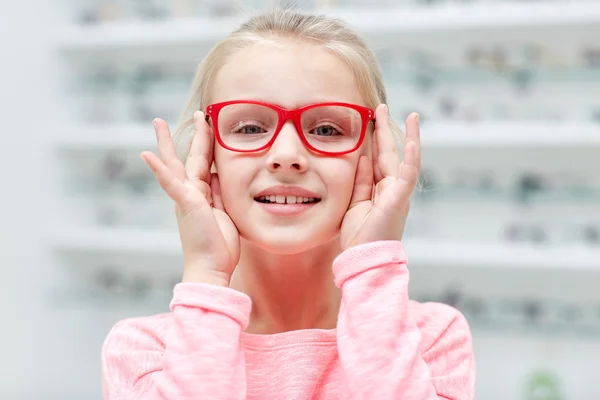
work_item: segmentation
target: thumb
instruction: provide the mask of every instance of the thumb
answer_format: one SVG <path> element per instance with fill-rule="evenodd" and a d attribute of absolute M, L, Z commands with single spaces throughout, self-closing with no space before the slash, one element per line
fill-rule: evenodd
<path fill-rule="evenodd" d="M 361 202 L 371 200 L 372 196 L 373 182 L 373 165 L 371 160 L 365 156 L 360 156 L 357 167 L 352 195 L 349 208 L 351 208 Z"/>

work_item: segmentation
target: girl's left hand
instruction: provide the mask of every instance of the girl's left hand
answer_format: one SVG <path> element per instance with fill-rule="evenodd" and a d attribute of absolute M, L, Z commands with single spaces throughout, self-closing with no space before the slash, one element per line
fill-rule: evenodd
<path fill-rule="evenodd" d="M 410 206 L 410 198 L 419 176 L 421 165 L 421 152 L 418 113 L 410 114 L 406 122 L 406 138 L 404 146 L 404 158 L 401 162 L 391 129 L 386 105 L 380 105 L 376 111 L 376 127 L 373 135 L 372 152 L 372 160 L 365 156 L 360 157 L 356 174 L 354 188 L 349 208 L 342 221 L 340 236 L 341 244 L 343 249 L 370 242 L 385 240 L 401 240 Z"/>

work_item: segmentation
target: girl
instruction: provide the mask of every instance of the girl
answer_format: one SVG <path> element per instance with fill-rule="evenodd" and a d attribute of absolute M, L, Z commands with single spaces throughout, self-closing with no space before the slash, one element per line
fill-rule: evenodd
<path fill-rule="evenodd" d="M 216 399 L 407 399 L 472 399 L 474 395 L 474 363 L 469 326 L 460 312 L 442 304 L 409 301 L 407 259 L 401 239 L 421 162 L 418 115 L 412 114 L 407 118 L 403 162 L 397 153 L 382 78 L 374 56 L 360 39 L 337 20 L 287 11 L 275 11 L 254 17 L 214 48 L 199 67 L 190 104 L 194 116 L 183 124 L 178 135 L 188 156 L 181 162 L 165 121 L 154 120 L 160 158 L 147 151 L 141 155 L 166 193 L 174 200 L 184 260 L 182 282 L 175 286 L 169 314 L 120 321 L 110 332 L 102 349 L 103 399 Z M 185 132 L 193 126 L 193 140 L 185 141 Z"/>

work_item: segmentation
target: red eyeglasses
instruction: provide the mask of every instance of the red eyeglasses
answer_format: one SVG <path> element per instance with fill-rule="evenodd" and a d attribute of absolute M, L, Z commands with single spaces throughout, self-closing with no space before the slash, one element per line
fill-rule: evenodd
<path fill-rule="evenodd" d="M 212 119 L 212 125 L 217 141 L 222 147 L 232 151 L 248 153 L 265 150 L 273 144 L 286 121 L 292 120 L 304 145 L 311 150 L 326 155 L 341 155 L 355 151 L 360 147 L 364 139 L 367 126 L 370 121 L 375 122 L 375 111 L 369 108 L 353 104 L 333 102 L 314 104 L 292 110 L 288 110 L 275 105 L 257 101 L 245 100 L 235 100 L 208 105 L 206 112 L 206 120 Z"/>

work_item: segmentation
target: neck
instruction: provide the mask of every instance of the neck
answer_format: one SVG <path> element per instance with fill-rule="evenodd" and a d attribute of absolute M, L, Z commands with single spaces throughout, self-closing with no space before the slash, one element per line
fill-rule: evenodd
<path fill-rule="evenodd" d="M 341 296 L 341 292 L 334 284 L 332 270 L 332 262 L 340 252 L 337 238 L 329 243 L 299 254 L 288 255 L 274 254 L 242 239 L 241 248 L 242 258 L 232 277 L 231 287 L 248 295 L 252 300 L 253 305 L 250 321 L 246 331 L 250 333 L 270 334 L 302 329 L 333 329 L 336 325 Z"/>

